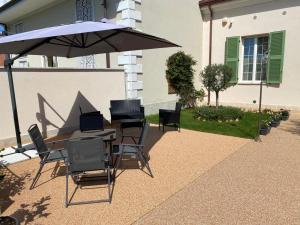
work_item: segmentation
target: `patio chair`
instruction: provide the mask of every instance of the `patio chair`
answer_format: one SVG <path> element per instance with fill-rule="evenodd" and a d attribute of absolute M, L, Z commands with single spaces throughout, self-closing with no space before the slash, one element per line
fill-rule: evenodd
<path fill-rule="evenodd" d="M 182 105 L 181 103 L 177 102 L 175 108 L 175 110 L 159 109 L 159 129 L 161 129 L 161 124 L 163 128 L 163 133 L 164 131 L 164 126 L 172 126 L 178 129 L 179 133 L 180 131 L 180 116 Z"/>
<path fill-rule="evenodd" d="M 52 149 L 48 146 L 51 145 L 52 148 L 55 147 L 55 144 L 62 141 L 57 141 L 51 142 L 47 144 L 45 143 L 37 124 L 34 124 L 29 127 L 28 132 L 31 139 L 40 158 L 40 166 L 36 174 L 30 187 L 30 189 L 33 189 L 39 178 L 41 174 L 41 172 L 45 164 L 49 163 L 56 162 L 56 165 L 51 175 L 52 176 L 54 175 L 57 170 L 59 165 L 59 161 L 64 160 L 65 160 L 67 156 L 67 152 L 64 148 L 56 149 Z"/>
<path fill-rule="evenodd" d="M 109 157 L 105 152 L 105 145 L 102 138 L 83 138 L 79 139 L 73 139 L 66 142 L 66 147 L 68 151 L 67 169 L 66 178 L 66 195 L 65 206 L 74 205 L 93 203 L 106 202 L 111 203 L 111 174 L 109 162 L 110 162 Z M 95 181 L 95 171 L 104 171 L 106 175 L 103 177 L 107 177 L 108 189 L 108 199 L 85 201 L 71 202 L 72 198 L 77 190 L 83 183 L 91 181 Z M 76 189 L 74 191 L 70 200 L 69 199 L 68 188 L 69 190 L 69 176 L 71 176 L 73 180 L 76 185 Z M 90 176 L 89 172 L 93 172 L 94 176 Z M 96 178 L 100 178 L 98 175 Z"/>
<path fill-rule="evenodd" d="M 146 156 L 145 155 L 143 150 L 144 150 L 145 141 L 149 128 L 149 123 L 145 123 L 142 129 L 140 138 L 139 139 L 138 144 L 126 144 L 122 143 L 118 145 L 114 145 L 113 148 L 113 155 L 117 156 L 116 164 L 114 172 L 114 176 L 116 173 L 120 166 L 120 164 L 124 156 L 129 156 L 134 157 L 142 164 L 146 167 L 148 171 L 150 176 L 153 177 L 153 175 Z"/>
<path fill-rule="evenodd" d="M 144 119 L 145 115 L 144 114 L 144 108 L 145 107 L 141 106 L 141 101 L 138 99 L 129 99 L 125 100 L 112 100 L 110 101 L 110 105 L 111 121 L 126 119 Z"/>
<path fill-rule="evenodd" d="M 103 114 L 100 113 L 100 111 L 87 112 L 83 113 L 81 107 L 79 107 L 80 111 L 80 130 L 83 132 L 88 131 L 99 130 L 103 130 L 104 127 Z"/>

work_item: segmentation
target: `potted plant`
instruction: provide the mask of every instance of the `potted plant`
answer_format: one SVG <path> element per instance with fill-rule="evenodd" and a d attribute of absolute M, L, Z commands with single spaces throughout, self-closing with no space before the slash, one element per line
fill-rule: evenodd
<path fill-rule="evenodd" d="M 272 116 L 271 125 L 270 123 L 271 127 L 278 127 L 280 123 L 281 118 L 281 114 L 280 113 L 276 113 Z"/>
<path fill-rule="evenodd" d="M 285 121 L 288 120 L 289 116 L 289 111 L 287 110 L 281 110 L 281 119 Z"/>
<path fill-rule="evenodd" d="M 263 121 L 260 127 L 260 135 L 266 135 L 270 132 L 271 128 L 270 124 L 269 126 L 269 121 Z"/>

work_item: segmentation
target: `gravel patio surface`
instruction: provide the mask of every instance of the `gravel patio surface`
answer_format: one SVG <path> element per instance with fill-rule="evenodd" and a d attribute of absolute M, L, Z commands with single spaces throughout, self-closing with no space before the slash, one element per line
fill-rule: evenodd
<path fill-rule="evenodd" d="M 90 225 L 113 224 L 122 225 L 131 224 L 137 221 L 141 224 L 162 224 L 169 220 L 168 215 L 161 215 L 162 222 L 150 219 L 155 213 L 159 213 L 156 209 L 162 209 L 169 204 L 186 190 L 192 187 L 201 178 L 204 186 L 195 196 L 195 198 L 200 196 L 214 199 L 222 199 L 224 206 L 228 197 L 221 192 L 204 195 L 203 190 L 207 192 L 213 188 L 219 187 L 222 191 L 222 182 L 228 186 L 234 182 L 234 177 L 229 176 L 226 171 L 230 171 L 231 166 L 229 162 L 231 158 L 235 159 L 245 145 L 254 145 L 251 140 L 186 130 L 182 129 L 180 133 L 176 131 L 170 131 L 165 133 L 159 132 L 157 126 L 152 126 L 146 144 L 150 159 L 150 165 L 155 178 L 152 178 L 134 166 L 120 174 L 116 180 L 111 204 L 103 203 L 65 207 L 64 203 L 65 195 L 65 184 L 64 167 L 60 168 L 55 177 L 51 178 L 51 174 L 56 163 L 46 165 L 35 189 L 29 190 L 32 179 L 39 166 L 38 158 L 10 165 L 4 172 L 8 175 L 0 186 L 0 198 L 7 200 L 2 210 L 4 215 L 12 215 L 18 218 L 22 224 L 72 224 Z M 107 196 L 107 189 L 102 187 L 89 187 L 77 191 L 74 200 L 89 200 Z M 215 184 L 206 182 L 211 179 L 208 175 L 225 163 L 230 169 L 223 171 L 228 177 L 219 176 Z M 203 214 L 202 218 L 208 217 L 210 210 L 217 213 L 218 208 L 208 202 L 209 198 L 206 202 L 200 202 L 199 209 L 206 208 L 206 211 L 201 211 Z M 176 203 L 178 210 L 181 203 L 188 199 L 194 191 Z M 190 200 L 187 206 L 194 207 L 194 203 Z M 233 167 L 239 169 L 239 164 Z M 246 148 L 245 152 L 252 152 Z M 227 177 L 231 180 L 228 184 Z M 205 207 L 209 203 L 210 208 Z M 258 164 L 254 159 L 253 163 Z M 174 224 L 170 219 L 170 224 Z M 216 200 L 214 204 L 218 205 Z"/>
<path fill-rule="evenodd" d="M 169 224 L 176 225 L 193 225 L 300 225 L 300 113 L 292 113 L 290 120 L 281 124 L 280 127 L 273 129 L 269 135 L 263 138 L 261 143 L 250 142 L 243 146 L 221 162 L 205 172 L 182 190 L 174 195 L 150 212 L 137 221 L 135 225 L 141 224 L 146 225 L 154 224 L 165 225 Z"/>

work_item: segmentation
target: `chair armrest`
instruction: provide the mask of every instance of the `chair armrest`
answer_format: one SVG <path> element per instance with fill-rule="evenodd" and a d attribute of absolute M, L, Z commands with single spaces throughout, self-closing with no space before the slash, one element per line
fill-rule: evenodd
<path fill-rule="evenodd" d="M 52 145 L 52 146 L 56 144 L 57 143 L 68 141 L 70 139 L 62 139 L 60 140 L 48 142 L 46 140 L 46 145 L 48 146 Z"/>
<path fill-rule="evenodd" d="M 173 110 L 163 109 L 159 109 L 159 113 L 174 113 L 177 111 Z"/>
<path fill-rule="evenodd" d="M 123 147 L 127 146 L 132 147 L 136 147 L 141 148 L 139 147 L 144 147 L 144 145 L 134 144 L 122 144 L 124 143 L 118 145 Z"/>
<path fill-rule="evenodd" d="M 140 112 L 143 113 L 144 113 L 144 106 L 140 106 Z"/>
<path fill-rule="evenodd" d="M 50 149 L 47 151 L 37 153 L 40 155 L 43 155 L 48 154 L 54 151 L 62 151 L 66 149 L 62 148 L 60 149 Z"/>

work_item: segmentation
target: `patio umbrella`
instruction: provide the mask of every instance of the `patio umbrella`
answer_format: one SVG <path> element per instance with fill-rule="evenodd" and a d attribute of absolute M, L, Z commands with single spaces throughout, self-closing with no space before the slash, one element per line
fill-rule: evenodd
<path fill-rule="evenodd" d="M 0 53 L 5 54 L 18 54 L 13 59 L 7 58 L 5 61 L 5 68 L 7 69 L 14 120 L 17 143 L 17 147 L 16 152 L 23 152 L 26 150 L 22 146 L 14 88 L 11 65 L 12 66 L 15 60 L 25 55 L 38 55 L 57 56 L 70 58 L 95 54 L 136 50 L 172 47 L 179 47 L 179 46 L 167 40 L 131 29 L 131 28 L 115 24 L 105 19 L 100 22 L 95 22 L 89 21 L 40 29 L 8 36 L 0 38 Z"/>

